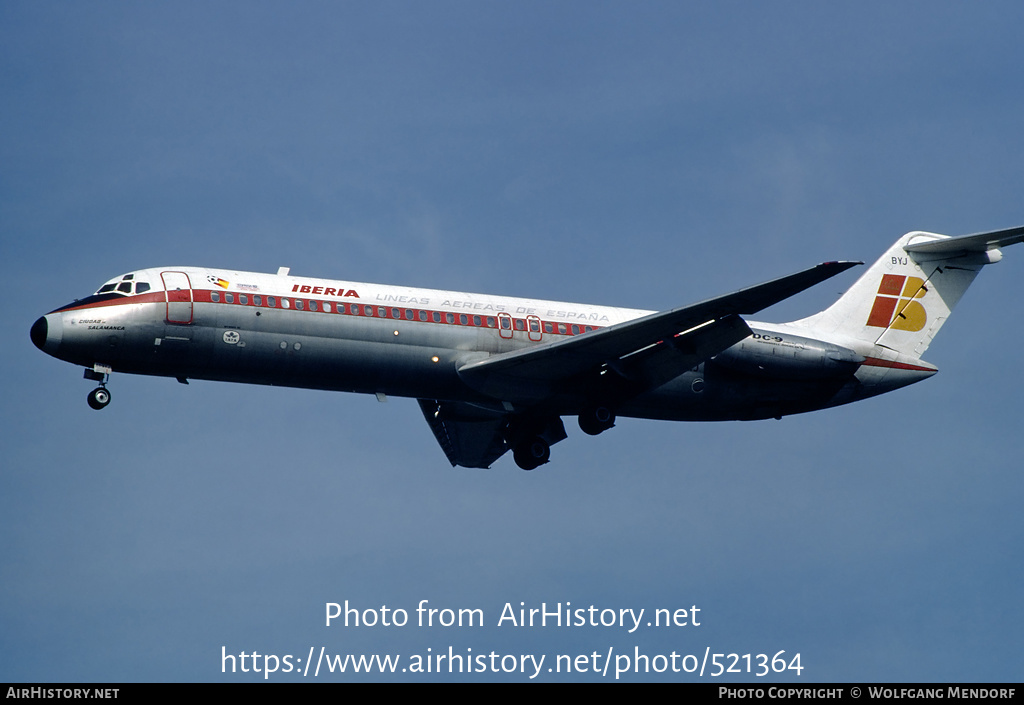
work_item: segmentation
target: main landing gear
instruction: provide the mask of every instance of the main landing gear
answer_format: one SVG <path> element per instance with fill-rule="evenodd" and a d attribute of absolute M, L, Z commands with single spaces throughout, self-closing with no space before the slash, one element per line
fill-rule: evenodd
<path fill-rule="evenodd" d="M 544 418 L 520 417 L 510 420 L 505 432 L 506 443 L 512 450 L 514 462 L 523 470 L 532 470 L 550 461 L 551 446 L 567 437 L 560 416 Z M 578 418 L 580 428 L 589 435 L 597 435 L 615 426 L 616 417 L 611 408 L 600 404 L 582 409 Z"/>
<path fill-rule="evenodd" d="M 584 410 L 578 417 L 578 422 L 580 427 L 586 434 L 595 436 L 611 428 L 615 425 L 615 415 L 608 407 L 602 406 L 595 406 Z"/>
<path fill-rule="evenodd" d="M 517 465 L 524 470 L 532 470 L 549 461 L 550 457 L 550 444 L 539 436 L 533 436 L 520 441 L 513 447 L 513 457 Z"/>
<path fill-rule="evenodd" d="M 505 431 L 506 442 L 512 450 L 514 462 L 523 470 L 532 470 L 548 462 L 550 458 L 550 446 L 567 437 L 562 421 L 558 416 L 543 418 L 518 418 L 511 421 Z"/>
<path fill-rule="evenodd" d="M 87 397 L 88 405 L 95 410 L 100 410 L 106 407 L 111 401 L 111 395 L 109 391 L 105 386 L 109 376 L 110 369 L 96 364 L 92 369 L 87 368 L 83 378 L 99 382 L 100 386 L 90 392 Z"/>

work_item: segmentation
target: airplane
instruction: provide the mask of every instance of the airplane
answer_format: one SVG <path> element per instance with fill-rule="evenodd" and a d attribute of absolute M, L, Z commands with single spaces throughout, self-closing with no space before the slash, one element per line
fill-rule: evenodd
<path fill-rule="evenodd" d="M 813 316 L 786 323 L 760 323 L 743 319 L 862 262 L 829 262 L 722 296 L 660 312 L 290 276 L 285 266 L 273 274 L 193 267 L 144 268 L 109 280 L 91 295 L 43 315 L 31 326 L 31 341 L 49 355 L 85 368 L 84 377 L 100 384 L 88 394 L 89 407 L 102 410 L 112 399 L 106 383 L 113 372 L 172 377 L 183 383 L 196 379 L 342 391 L 417 399 L 427 423 L 452 466 L 487 469 L 510 449 L 517 466 L 530 471 L 549 461 L 551 446 L 567 437 L 562 416 L 575 416 L 583 432 L 594 436 L 613 427 L 618 417 L 690 421 L 771 419 L 846 404 L 904 387 L 932 376 L 938 368 L 920 358 L 982 266 L 1000 261 L 1001 247 L 1024 241 L 1024 226 L 956 237 L 917 231 L 902 236 L 834 304 Z"/>

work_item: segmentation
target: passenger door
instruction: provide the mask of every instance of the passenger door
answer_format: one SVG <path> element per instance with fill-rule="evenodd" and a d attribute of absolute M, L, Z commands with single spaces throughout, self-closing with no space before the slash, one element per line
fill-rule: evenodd
<path fill-rule="evenodd" d="M 166 317 L 167 323 L 188 325 L 193 322 L 193 296 L 189 278 L 186 273 L 177 271 L 167 271 L 160 274 L 165 287 L 167 307 Z"/>

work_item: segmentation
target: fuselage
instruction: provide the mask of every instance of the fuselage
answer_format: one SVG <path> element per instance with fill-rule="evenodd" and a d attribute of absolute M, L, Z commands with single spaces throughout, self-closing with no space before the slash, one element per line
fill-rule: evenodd
<path fill-rule="evenodd" d="M 31 330 L 34 343 L 53 357 L 96 370 L 195 379 L 286 386 L 471 403 L 485 407 L 512 409 L 509 403 L 468 386 L 458 373 L 460 367 L 491 356 L 578 336 L 652 313 L 641 310 L 299 277 L 191 267 L 142 269 L 107 282 L 95 294 L 62 307 L 40 318 Z M 617 415 L 677 420 L 766 419 L 850 402 L 913 383 L 934 373 L 935 368 L 916 360 L 906 362 L 890 351 L 854 340 L 820 338 L 798 324 L 748 323 L 753 335 L 660 386 L 618 403 Z M 578 394 L 553 395 L 546 403 L 548 414 L 573 415 L 587 401 Z"/>
<path fill-rule="evenodd" d="M 804 319 L 785 323 L 756 323 L 745 318 L 862 263 L 834 260 L 712 298 L 657 312 L 601 306 L 290 276 L 286 268 L 270 274 L 192 267 L 145 268 L 108 281 L 96 293 L 38 318 L 30 332 L 33 343 L 50 355 L 86 367 L 84 377 L 100 383 L 86 398 L 92 409 L 104 409 L 111 401 L 107 380 L 111 372 L 296 387 L 415 398 L 440 448 L 453 466 L 488 468 L 510 450 L 517 465 L 527 471 L 549 462 L 551 446 L 567 437 L 562 417 L 575 416 L 582 432 L 594 436 L 613 427 L 618 416 L 687 421 L 756 420 L 823 409 L 885 393 L 930 377 L 938 370 L 921 358 L 978 272 L 1002 259 L 1001 247 L 1024 241 L 1024 226 L 954 237 L 914 230 L 900 237 L 829 307 Z"/>

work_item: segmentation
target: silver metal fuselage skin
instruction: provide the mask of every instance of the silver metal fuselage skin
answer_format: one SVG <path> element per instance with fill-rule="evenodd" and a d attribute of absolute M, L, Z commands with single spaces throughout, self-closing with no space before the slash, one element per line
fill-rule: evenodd
<path fill-rule="evenodd" d="M 128 290 L 91 296 L 48 313 L 33 326 L 32 339 L 45 353 L 74 364 L 116 372 L 363 393 L 469 403 L 513 413 L 530 410 L 530 397 L 510 390 L 500 398 L 475 390 L 459 376 L 459 367 L 499 354 L 635 319 L 651 312 L 617 308 L 188 267 L 140 270 L 110 282 Z M 936 370 L 916 360 L 907 365 L 857 341 L 814 340 L 796 325 L 748 323 L 754 334 L 722 353 L 658 387 L 621 402 L 615 412 L 621 416 L 690 421 L 769 418 L 847 403 L 902 387 L 930 376 Z M 542 403 L 545 414 L 576 415 L 588 400 L 577 390 L 552 389 Z"/>

